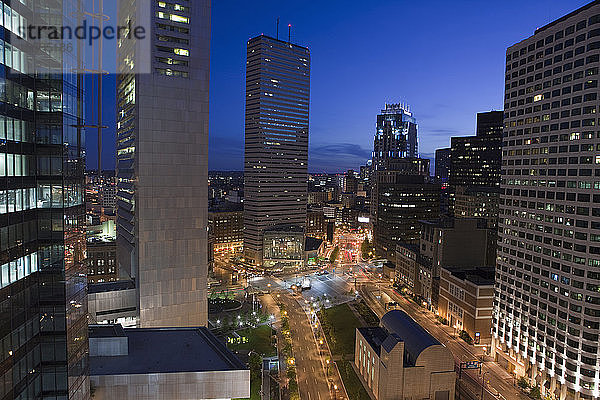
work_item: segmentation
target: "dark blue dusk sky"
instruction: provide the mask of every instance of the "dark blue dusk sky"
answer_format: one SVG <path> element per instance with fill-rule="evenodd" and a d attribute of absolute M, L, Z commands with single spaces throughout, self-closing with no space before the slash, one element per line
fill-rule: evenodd
<path fill-rule="evenodd" d="M 292 41 L 311 49 L 311 82 L 309 172 L 338 172 L 350 168 L 356 169 L 370 157 L 376 115 L 386 102 L 408 102 L 419 124 L 419 147 L 423 157 L 430 158 L 437 148 L 448 147 L 450 136 L 474 135 L 476 112 L 502 108 L 505 51 L 507 47 L 531 35 L 535 29 L 590 2 L 586 0 L 522 0 L 488 1 L 474 0 L 362 1 L 344 0 L 311 1 L 272 0 L 266 1 L 212 0 L 209 166 L 211 170 L 241 170 L 243 166 L 244 129 L 245 51 L 247 38 L 263 33 L 274 36 L 276 18 L 280 16 L 280 38 L 287 38 L 287 24 L 292 23 Z M 107 134 L 103 160 L 107 167 L 114 166 L 114 146 Z M 88 135 L 88 167 L 96 164 L 95 133 Z"/>

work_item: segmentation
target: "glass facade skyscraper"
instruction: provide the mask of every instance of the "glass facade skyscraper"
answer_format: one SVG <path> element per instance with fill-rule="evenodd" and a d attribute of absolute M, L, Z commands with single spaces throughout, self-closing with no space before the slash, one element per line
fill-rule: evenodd
<path fill-rule="evenodd" d="M 83 191 L 85 165 L 82 129 L 82 76 L 76 74 L 80 61 L 76 47 L 67 47 L 68 43 L 42 48 L 43 43 L 28 40 L 20 29 L 41 16 L 56 25 L 74 25 L 73 16 L 78 8 L 78 0 L 47 2 L 21 0 L 2 4 L 0 41 L 0 232 L 0 399 L 85 399 L 89 397 L 87 324 L 84 206 Z"/>

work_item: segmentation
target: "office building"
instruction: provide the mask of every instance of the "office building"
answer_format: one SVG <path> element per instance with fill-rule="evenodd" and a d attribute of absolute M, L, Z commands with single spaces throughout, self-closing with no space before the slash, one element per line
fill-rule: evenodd
<path fill-rule="evenodd" d="M 475 187 L 459 186 L 455 188 L 453 193 L 454 199 L 453 213 L 455 218 L 482 218 L 487 221 L 488 227 L 493 228 L 497 227 L 500 193 L 499 188 L 493 187 Z"/>
<path fill-rule="evenodd" d="M 451 187 L 464 186 L 498 187 L 500 183 L 500 167 L 502 155 L 502 137 L 503 115 L 502 111 L 492 111 L 477 114 L 477 136 L 451 137 L 450 172 L 449 183 Z"/>
<path fill-rule="evenodd" d="M 325 233 L 325 218 L 324 213 L 322 207 L 312 207 L 307 209 L 306 234 L 316 238 L 322 238 Z"/>
<path fill-rule="evenodd" d="M 450 351 L 403 311 L 394 310 L 386 313 L 382 318 L 378 327 L 365 327 L 356 329 L 354 360 L 354 367 L 361 382 L 371 397 L 377 400 L 412 399 L 451 400 L 455 399 L 455 388 L 456 374 L 454 370 L 454 358 Z"/>
<path fill-rule="evenodd" d="M 243 246 L 243 204 L 239 203 L 223 202 L 225 203 L 216 204 L 209 208 L 208 219 L 209 217 L 209 238 L 212 244 L 212 251 L 217 254 L 228 254 L 241 253 Z"/>
<path fill-rule="evenodd" d="M 438 181 L 446 183 L 448 182 L 450 172 L 451 164 L 451 148 L 444 148 L 440 149 L 437 149 L 435 153 L 435 176 Z"/>
<path fill-rule="evenodd" d="M 491 343 L 492 316 L 494 293 L 494 266 L 478 267 L 456 267 L 446 266 L 441 269 L 439 289 L 438 314 L 447 320 L 449 325 L 457 331 L 466 331 L 473 340 L 474 344 L 487 345 Z"/>
<path fill-rule="evenodd" d="M 421 234 L 419 220 L 439 218 L 440 185 L 429 182 L 429 160 L 424 159 L 400 158 L 394 160 L 388 160 L 389 169 L 376 171 L 374 175 L 376 179 L 374 193 L 375 200 L 373 204 L 376 211 L 374 219 L 374 243 L 378 255 L 390 259 L 395 259 L 396 245 L 402 243 L 418 243 Z"/>
<path fill-rule="evenodd" d="M 420 236 L 418 241 L 413 243 L 398 243 L 395 261 L 396 265 L 395 278 L 395 284 L 434 308 L 438 306 L 438 298 L 441 269 L 447 266 L 458 267 L 468 267 L 491 266 L 495 265 L 497 235 L 494 229 L 489 229 L 485 220 L 481 219 L 454 219 L 443 218 L 436 220 L 425 221 L 418 221 Z"/>
<path fill-rule="evenodd" d="M 399 158 L 404 158 L 409 157 L 414 158 L 418 157 L 417 129 L 418 129 L 417 123 L 415 118 L 407 105 L 403 104 L 387 104 L 386 102 L 385 107 L 377 117 L 376 130 L 374 141 L 374 146 L 372 156 L 372 163 L 374 170 L 388 169 L 387 161 Z"/>
<path fill-rule="evenodd" d="M 344 177 L 344 181 L 343 192 L 345 193 L 349 193 L 356 194 L 358 190 L 358 179 L 355 174 L 354 170 L 349 170 L 345 173 Z"/>
<path fill-rule="evenodd" d="M 115 281 L 119 278 L 116 263 L 116 243 L 114 239 L 104 240 L 97 238 L 87 238 L 87 263 L 88 269 L 87 271 L 89 283 L 95 283 Z"/>
<path fill-rule="evenodd" d="M 505 106 L 496 290 L 492 353 L 500 364 L 518 376 L 526 376 L 541 387 L 542 395 L 553 395 L 561 399 L 596 399 L 600 392 L 600 368 L 597 361 L 600 326 L 599 268 L 600 264 L 600 164 L 598 120 L 598 76 L 600 65 L 600 1 L 594 1 L 577 10 L 536 30 L 533 35 L 509 47 L 506 52 Z"/>
<path fill-rule="evenodd" d="M 303 230 L 306 222 L 307 194 L 307 183 L 310 70 L 310 53 L 308 48 L 266 36 L 261 35 L 249 40 L 247 44 L 245 127 L 244 202 L 244 252 L 246 263 L 263 268 L 263 235 L 265 230 L 277 225 L 296 225 Z"/>
<path fill-rule="evenodd" d="M 140 327 L 203 326 L 207 319 L 207 226 L 208 94 L 210 23 L 210 1 L 202 0 L 190 6 L 155 1 L 150 3 L 151 10 L 138 10 L 134 3 L 120 2 L 119 25 L 125 26 L 145 12 L 150 11 L 153 35 L 146 40 L 129 43 L 118 47 L 117 112 L 117 259 L 119 272 L 135 278 L 138 293 Z M 131 67 L 149 62 L 149 73 L 134 73 Z"/>
<path fill-rule="evenodd" d="M 3 3 L 4 24 L 2 30 L 2 90 L 0 96 L 0 141 L 2 145 L 0 156 L 0 330 L 0 399 L 30 399 L 53 398 L 83 400 L 89 398 L 85 245 L 85 207 L 84 200 L 85 172 L 83 118 L 83 77 L 75 73 L 82 65 L 77 51 L 67 51 L 65 46 L 74 44 L 68 41 L 61 42 L 65 47 L 46 53 L 39 49 L 48 42 L 22 37 L 26 23 L 36 25 L 35 16 L 42 12 L 57 25 L 72 26 L 77 24 L 76 15 L 65 10 L 77 10 L 78 2 L 64 0 L 41 5 L 37 2 Z"/>

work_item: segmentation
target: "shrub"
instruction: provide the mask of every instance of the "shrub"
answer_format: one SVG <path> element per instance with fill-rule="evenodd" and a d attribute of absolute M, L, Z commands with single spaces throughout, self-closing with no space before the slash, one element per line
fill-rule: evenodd
<path fill-rule="evenodd" d="M 471 344 L 473 344 L 473 340 L 468 333 L 464 330 L 462 330 L 459 335 L 461 339 L 463 339 L 466 343 Z"/>
<path fill-rule="evenodd" d="M 519 378 L 517 382 L 518 386 L 522 389 L 525 390 L 530 388 L 528 381 L 525 377 L 524 378 L 523 376 Z"/>

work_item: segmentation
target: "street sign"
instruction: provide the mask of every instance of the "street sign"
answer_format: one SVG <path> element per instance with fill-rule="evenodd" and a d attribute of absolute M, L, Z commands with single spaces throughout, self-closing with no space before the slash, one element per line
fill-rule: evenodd
<path fill-rule="evenodd" d="M 479 369 L 480 367 L 480 362 L 477 360 L 471 360 L 460 364 L 462 365 L 461 366 L 461 368 L 464 369 Z"/>

